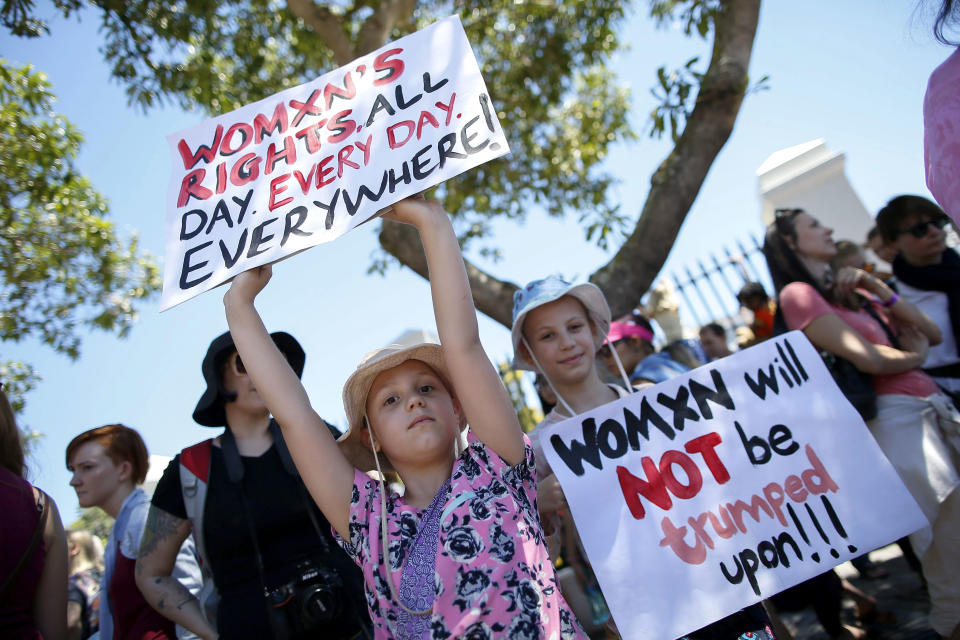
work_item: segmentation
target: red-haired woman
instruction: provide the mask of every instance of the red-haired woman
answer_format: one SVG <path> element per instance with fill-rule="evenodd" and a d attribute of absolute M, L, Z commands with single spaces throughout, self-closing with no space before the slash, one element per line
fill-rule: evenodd
<path fill-rule="evenodd" d="M 149 505 L 149 497 L 137 486 L 144 481 L 149 465 L 147 449 L 139 433 L 121 424 L 112 424 L 89 430 L 75 437 L 68 446 L 66 452 L 67 467 L 73 474 L 70 484 L 75 488 L 81 508 L 99 507 L 116 520 L 105 549 L 104 573 L 101 585 L 100 637 L 106 640 L 176 639 L 175 625 L 151 607 L 137 588 L 134 575 L 135 564 Z M 185 548 L 178 559 L 178 568 L 193 576 L 199 586 L 200 571 L 189 550 Z"/>

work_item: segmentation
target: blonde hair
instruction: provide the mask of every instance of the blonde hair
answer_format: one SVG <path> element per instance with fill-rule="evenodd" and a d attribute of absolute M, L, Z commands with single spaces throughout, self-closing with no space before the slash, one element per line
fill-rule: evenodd
<path fill-rule="evenodd" d="M 94 567 L 102 570 L 104 565 L 103 559 L 104 553 L 103 545 L 99 538 L 84 530 L 68 530 L 67 539 L 69 555 L 69 574 L 73 574 Z M 73 548 L 77 548 L 77 553 L 73 554 Z"/>

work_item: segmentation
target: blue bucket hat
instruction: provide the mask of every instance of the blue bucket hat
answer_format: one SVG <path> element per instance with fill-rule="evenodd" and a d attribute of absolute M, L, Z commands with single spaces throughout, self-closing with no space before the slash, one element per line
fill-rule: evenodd
<path fill-rule="evenodd" d="M 569 295 L 575 298 L 582 303 L 593 323 L 595 348 L 600 349 L 608 332 L 611 321 L 611 312 L 602 291 L 595 285 L 590 283 L 572 284 L 557 276 L 550 276 L 531 282 L 514 293 L 512 332 L 512 342 L 514 350 L 513 369 L 537 371 L 537 367 L 521 351 L 523 325 L 527 315 L 531 310 Z"/>

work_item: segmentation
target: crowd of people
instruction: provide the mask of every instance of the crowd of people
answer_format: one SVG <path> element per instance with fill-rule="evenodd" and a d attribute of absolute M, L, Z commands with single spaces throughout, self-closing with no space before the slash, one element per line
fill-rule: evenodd
<path fill-rule="evenodd" d="M 64 454 L 81 507 L 99 507 L 115 520 L 105 545 L 86 531 L 65 532 L 54 503 L 26 481 L 22 448 L 10 405 L 0 391 L 0 499 L 4 513 L 0 628 L 8 638 L 468 638 L 620 637 L 558 482 L 541 450 L 541 428 L 667 380 L 787 330 L 800 330 L 825 355 L 844 359 L 869 379 L 876 396 L 872 413 L 864 415 L 871 432 L 931 524 L 899 542 L 921 575 L 930 598 L 930 624 L 944 639 L 960 638 L 960 393 L 960 276 L 960 256 L 946 245 L 948 218 L 935 203 L 917 196 L 898 196 L 878 212 L 877 229 L 866 242 L 834 241 L 832 231 L 803 209 L 778 209 L 763 248 L 776 291 L 771 297 L 758 282 L 746 283 L 739 295 L 747 329 L 733 341 L 719 322 L 701 327 L 698 340 L 666 340 L 639 310 L 615 320 L 600 288 L 551 276 L 531 282 L 515 294 L 512 330 L 515 369 L 534 372 L 546 417 L 527 435 L 520 428 L 514 406 L 480 343 L 467 278 L 449 217 L 437 203 L 413 197 L 384 214 L 419 229 L 428 261 L 440 344 L 386 347 L 366 355 L 343 388 L 347 427 L 342 434 L 314 411 L 300 380 L 307 355 L 293 335 L 266 330 L 253 303 L 272 275 L 267 266 L 237 276 L 224 298 L 229 331 L 213 339 L 200 364 L 205 386 L 193 414 L 195 423 L 220 430 L 217 436 L 183 449 L 166 468 L 151 498 L 141 488 L 149 458 L 141 435 L 123 424 L 106 425 L 76 435 Z M 865 624 L 894 621 L 871 597 L 831 570 L 685 636 L 691 639 L 790 638 L 779 613 L 810 607 L 831 638 L 866 638 Z M 867 248 L 877 236 L 890 259 L 889 272 L 869 263 L 879 253 Z M 858 621 L 841 619 L 841 598 L 853 598 Z M 854 563 L 864 575 L 876 569 L 864 555 Z"/>
<path fill-rule="evenodd" d="M 183 449 L 167 467 L 151 498 L 141 489 L 150 459 L 140 433 L 119 423 L 80 432 L 64 454 L 80 507 L 98 507 L 114 519 L 106 544 L 87 531 L 66 531 L 54 501 L 28 482 L 23 446 L 12 407 L 0 387 L 0 637 L 15 640 L 283 639 L 620 638 L 540 438 L 543 428 L 733 354 L 726 327 L 716 322 L 701 327 L 698 340 L 670 339 L 658 350 L 654 324 L 639 311 L 615 320 L 600 288 L 551 276 L 531 282 L 515 293 L 512 320 L 513 367 L 534 372 L 545 417 L 528 435 L 522 432 L 512 400 L 480 343 L 475 310 L 456 234 L 444 209 L 420 196 L 399 201 L 384 216 L 417 228 L 425 251 L 440 342 L 376 349 L 363 358 L 342 389 L 347 428 L 341 433 L 316 413 L 300 380 L 307 356 L 294 336 L 265 328 L 254 302 L 273 275 L 269 265 L 236 276 L 224 297 L 228 331 L 212 341 L 201 363 L 205 387 L 193 413 L 195 423 L 220 430 L 216 436 Z M 780 208 L 766 232 L 763 250 L 775 290 L 771 297 L 758 282 L 746 283 L 737 298 L 749 318 L 736 346 L 747 347 L 789 330 L 800 330 L 831 364 L 846 363 L 865 381 L 870 402 L 856 404 L 871 433 L 930 524 L 898 542 L 930 594 L 930 625 L 944 640 L 960 640 L 960 256 L 945 243 L 949 217 L 935 202 L 906 194 L 889 200 L 865 242 L 837 241 L 812 211 Z M 778 614 L 810 606 L 831 638 L 865 639 L 867 623 L 893 621 L 874 599 L 831 570 L 686 635 L 690 640 L 790 639 Z M 960 54 L 955 52 L 932 77 L 926 100 L 928 183 L 939 201 L 958 217 L 954 119 Z M 853 598 L 858 621 L 845 622 L 839 613 L 842 597 Z M 953 0 L 944 1 L 936 30 L 957 13 Z M 878 572 L 865 555 L 853 563 L 863 575 Z"/>

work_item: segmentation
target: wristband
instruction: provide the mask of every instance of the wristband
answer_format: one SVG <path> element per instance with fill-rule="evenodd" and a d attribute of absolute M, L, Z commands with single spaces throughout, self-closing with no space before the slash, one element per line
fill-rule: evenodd
<path fill-rule="evenodd" d="M 886 301 L 881 303 L 882 307 L 889 309 L 899 301 L 900 297 L 898 293 L 894 292 L 892 296 Z"/>

